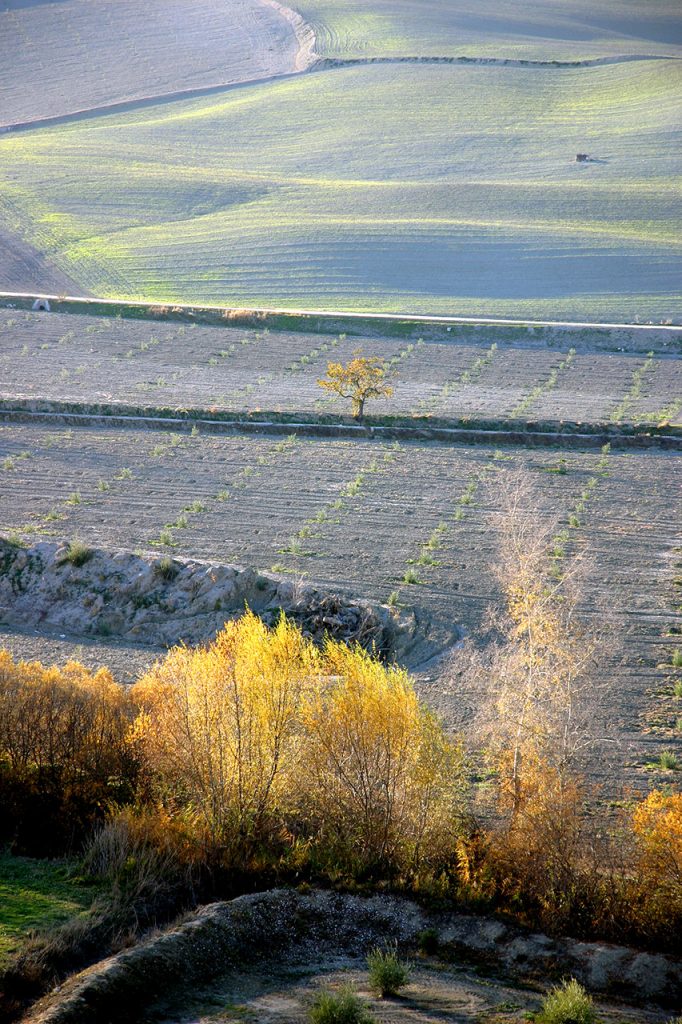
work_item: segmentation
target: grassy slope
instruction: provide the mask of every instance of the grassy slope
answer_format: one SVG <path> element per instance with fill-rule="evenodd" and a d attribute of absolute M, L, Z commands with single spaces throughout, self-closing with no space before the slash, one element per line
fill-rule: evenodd
<path fill-rule="evenodd" d="M 62 863 L 0 854 L 0 967 L 7 956 L 17 949 L 28 932 L 34 930 L 46 930 L 88 909 L 93 899 L 93 890 L 69 878 L 66 866 Z"/>
<path fill-rule="evenodd" d="M 229 91 L 219 96 L 143 109 L 135 112 L 0 138 L 0 216 L 12 217 L 27 237 L 93 293 L 175 300 L 419 311 L 610 317 L 666 317 L 674 314 L 679 290 L 679 204 L 674 178 L 680 163 L 674 135 L 681 69 L 677 62 L 653 61 L 574 70 L 398 65 L 355 67 Z M 590 151 L 608 162 L 580 167 L 573 158 L 578 150 Z"/>
<path fill-rule="evenodd" d="M 292 5 L 314 26 L 319 54 L 338 57 L 436 55 L 463 55 L 542 59 L 574 59 L 630 54 L 679 54 L 682 35 L 678 6 L 670 0 L 596 0 L 537 0 L 530 6 L 526 0 L 351 0 L 299 0 Z"/>
<path fill-rule="evenodd" d="M 51 0 L 50 4 L 21 0 L 4 0 L 0 7 L 0 123 L 43 117 L 146 95 L 156 95 L 183 89 L 255 78 L 292 69 L 297 46 L 294 34 L 282 16 L 258 0 L 152 0 Z"/>

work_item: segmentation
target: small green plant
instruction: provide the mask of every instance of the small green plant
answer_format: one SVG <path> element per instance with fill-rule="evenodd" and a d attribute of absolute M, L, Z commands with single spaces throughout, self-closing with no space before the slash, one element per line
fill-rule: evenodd
<path fill-rule="evenodd" d="M 409 982 L 410 969 L 409 965 L 399 959 L 396 946 L 392 946 L 382 950 L 377 947 L 371 950 L 367 958 L 370 986 L 383 997 L 396 995 Z"/>
<path fill-rule="evenodd" d="M 387 600 L 388 607 L 394 608 L 398 607 L 399 603 L 399 591 L 395 590 L 390 593 L 390 594 Z"/>
<path fill-rule="evenodd" d="M 673 652 L 671 661 L 674 668 L 682 668 L 682 648 L 678 648 Z"/>
<path fill-rule="evenodd" d="M 585 990 L 574 978 L 552 989 L 544 999 L 540 1013 L 536 1018 L 537 1024 L 596 1024 L 596 1013 L 592 999 Z"/>
<path fill-rule="evenodd" d="M 663 750 L 659 756 L 658 763 L 661 769 L 674 771 L 678 771 L 682 766 L 674 752 L 670 750 Z"/>
<path fill-rule="evenodd" d="M 678 698 L 682 698 L 682 680 L 677 680 L 673 686 L 673 692 L 674 696 Z"/>
<path fill-rule="evenodd" d="M 161 558 L 155 563 L 153 568 L 154 574 L 165 581 L 171 581 L 177 575 L 178 567 L 174 560 L 170 556 L 166 555 Z"/>
<path fill-rule="evenodd" d="M 97 488 L 99 492 L 105 492 L 110 489 L 110 485 L 107 481 L 103 479 L 99 479 L 97 484 Z"/>
<path fill-rule="evenodd" d="M 402 583 L 408 585 L 419 585 L 421 582 L 420 578 L 414 570 L 408 569 L 403 576 Z"/>
<path fill-rule="evenodd" d="M 324 990 L 317 994 L 309 1011 L 308 1018 L 310 1024 L 373 1024 L 375 1017 L 369 1013 L 365 1005 L 350 987 L 345 987 L 336 992 Z"/>
<path fill-rule="evenodd" d="M 69 563 L 76 567 L 81 567 L 91 558 L 93 553 L 90 547 L 85 543 L 78 539 L 70 541 L 64 554 L 61 559 L 61 563 Z"/>
<path fill-rule="evenodd" d="M 421 932 L 418 937 L 418 947 L 421 952 L 426 955 L 433 955 L 438 951 L 439 945 L 439 941 L 438 932 L 432 927 Z"/>
<path fill-rule="evenodd" d="M 66 500 L 66 504 L 74 506 L 82 504 L 82 498 L 80 492 L 74 490 L 69 496 Z"/>

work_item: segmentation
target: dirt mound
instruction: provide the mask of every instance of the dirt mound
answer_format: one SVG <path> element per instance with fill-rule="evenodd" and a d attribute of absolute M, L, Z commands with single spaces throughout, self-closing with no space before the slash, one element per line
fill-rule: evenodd
<path fill-rule="evenodd" d="M 632 949 L 574 942 L 525 933 L 497 921 L 458 914 L 428 914 L 412 902 L 389 896 L 365 898 L 315 891 L 305 895 L 289 890 L 274 890 L 206 906 L 180 924 L 73 977 L 26 1018 L 26 1024 L 69 1024 L 86 1021 L 111 1022 L 133 1019 L 134 1012 L 167 995 L 174 987 L 204 982 L 237 967 L 252 966 L 255 958 L 266 955 L 278 963 L 295 949 L 306 947 L 313 953 L 351 950 L 356 956 L 378 942 L 390 940 L 409 946 L 425 928 L 436 928 L 443 952 L 491 965 L 511 977 L 549 979 L 560 973 L 576 975 L 588 988 L 651 1004 L 658 1002 L 673 1007 L 682 995 L 682 971 L 679 963 L 665 956 L 638 953 Z"/>
<path fill-rule="evenodd" d="M 412 639 L 413 625 L 406 617 L 402 622 L 386 607 L 350 599 L 252 569 L 192 560 L 161 558 L 84 547 L 78 550 L 62 543 L 42 542 L 27 550 L 0 538 L 0 620 L 26 627 L 61 629 L 74 635 L 115 637 L 155 645 L 196 644 L 212 638 L 225 622 L 243 613 L 247 605 L 271 626 L 283 611 L 296 621 L 308 637 L 319 643 L 326 637 L 362 645 L 386 656 L 405 649 Z"/>

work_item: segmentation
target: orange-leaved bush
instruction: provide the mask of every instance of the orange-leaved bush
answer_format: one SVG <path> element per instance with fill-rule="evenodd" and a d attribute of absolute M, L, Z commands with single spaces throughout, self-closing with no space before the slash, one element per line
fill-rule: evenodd
<path fill-rule="evenodd" d="M 682 793 L 665 793 L 654 789 L 647 797 L 637 805 L 632 815 L 632 830 L 635 838 L 638 873 L 637 880 L 640 893 L 640 902 L 644 911 L 646 931 L 655 933 L 667 921 L 672 932 L 682 928 Z"/>
<path fill-rule="evenodd" d="M 212 644 L 203 649 L 175 648 L 132 689 L 139 711 L 133 734 L 158 796 L 221 863 L 247 866 L 256 851 L 282 843 L 314 849 L 324 862 L 337 855 L 368 867 L 393 863 L 404 866 L 447 856 L 465 796 L 460 748 L 448 742 L 438 722 L 420 705 L 406 673 L 386 666 L 358 648 L 330 642 L 320 651 L 285 617 L 271 630 L 249 611 L 240 620 L 228 623 Z"/>
<path fill-rule="evenodd" d="M 310 694 L 304 708 L 305 754 L 301 795 L 318 842 L 339 864 L 362 870 L 372 866 L 410 868 L 441 862 L 452 856 L 465 802 L 465 778 L 461 748 L 447 739 L 438 720 L 420 704 L 408 675 L 402 669 L 384 666 L 364 651 L 330 642 L 324 650 L 325 682 Z"/>
<path fill-rule="evenodd" d="M 0 795 L 4 811 L 2 823 L 3 837 L 25 852 L 56 854 L 83 841 L 94 821 L 103 817 L 111 804 L 131 800 L 136 786 L 137 765 L 127 738 L 133 711 L 126 693 L 104 668 L 92 673 L 78 662 L 69 662 L 64 668 L 46 667 L 37 662 L 14 661 L 8 652 L 0 649 Z"/>

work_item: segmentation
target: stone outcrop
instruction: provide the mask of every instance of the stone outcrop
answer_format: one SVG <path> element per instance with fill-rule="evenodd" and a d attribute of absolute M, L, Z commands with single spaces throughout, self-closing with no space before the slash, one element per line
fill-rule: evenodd
<path fill-rule="evenodd" d="M 449 958 L 458 957 L 485 965 L 512 978 L 549 980 L 574 975 L 589 989 L 642 1003 L 676 1007 L 682 997 L 682 966 L 670 957 L 638 952 L 628 948 L 563 940 L 526 932 L 493 919 L 453 913 L 430 914 L 411 901 L 386 895 L 364 898 L 323 891 L 300 892 L 280 889 L 207 905 L 179 924 L 72 977 L 57 991 L 37 1005 L 25 1019 L 25 1024 L 106 1024 L 135 1020 L 135 1013 L 180 985 L 193 985 L 238 968 L 245 971 L 256 957 L 269 956 L 279 958 L 298 955 L 346 952 L 358 957 L 379 942 L 394 941 L 409 948 L 426 928 L 436 929 L 441 947 Z"/>
<path fill-rule="evenodd" d="M 410 644 L 412 626 L 406 617 L 402 623 L 387 607 L 354 600 L 256 570 L 227 565 L 85 548 L 82 552 L 82 564 L 72 563 L 68 545 L 46 541 L 25 549 L 0 538 L 0 621 L 28 628 L 47 628 L 81 636 L 108 636 L 156 646 L 168 646 L 183 642 L 194 645 L 212 638 L 226 621 L 241 614 L 247 606 L 272 625 L 284 610 L 315 642 L 327 636 L 373 648 L 379 653 L 399 652 Z"/>

